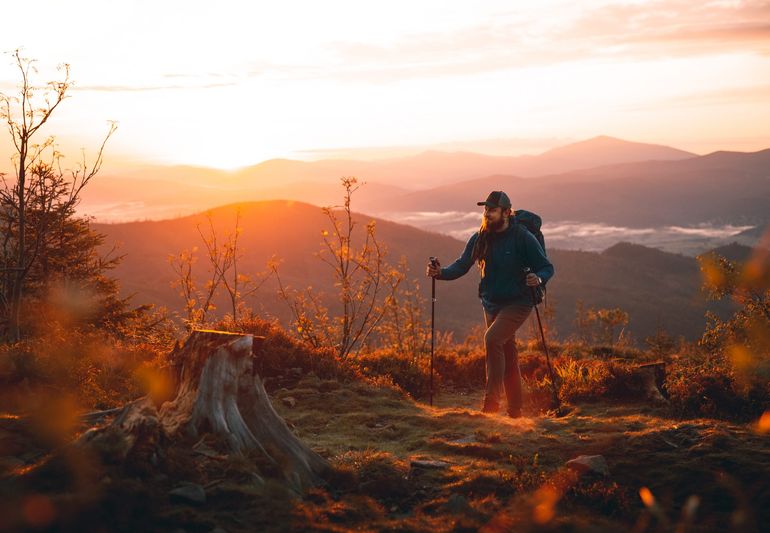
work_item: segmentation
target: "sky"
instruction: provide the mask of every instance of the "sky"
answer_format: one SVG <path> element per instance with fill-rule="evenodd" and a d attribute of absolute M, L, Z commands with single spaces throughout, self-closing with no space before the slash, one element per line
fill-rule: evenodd
<path fill-rule="evenodd" d="M 108 143 L 106 165 L 113 168 L 134 163 L 185 164 L 231 169 L 278 157 L 311 160 L 330 157 L 375 158 L 403 155 L 428 148 L 512 155 L 530 153 L 603 134 L 633 141 L 665 144 L 701 154 L 717 150 L 754 151 L 770 147 L 770 2 L 666 0 L 656 1 L 540 0 L 536 2 L 431 0 L 238 2 L 232 1 L 28 1 L 3 5 L 4 24 L 0 39 L 0 92 L 13 95 L 20 79 L 10 52 L 20 47 L 24 56 L 36 59 L 36 83 L 63 78 L 56 64 L 69 63 L 73 85 L 46 127 L 67 157 L 78 157 L 81 147 L 93 155 L 114 119 L 119 128 Z M 0 157 L 5 162 L 10 149 L 10 136 L 0 130 Z"/>

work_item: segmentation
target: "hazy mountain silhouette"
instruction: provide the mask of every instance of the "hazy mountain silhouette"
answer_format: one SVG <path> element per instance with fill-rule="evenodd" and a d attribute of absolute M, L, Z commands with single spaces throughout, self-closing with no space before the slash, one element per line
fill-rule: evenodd
<path fill-rule="evenodd" d="M 262 199 L 288 199 L 310 203 L 319 206 L 339 204 L 339 180 L 334 186 L 317 182 L 295 182 L 258 189 L 246 189 L 219 187 L 194 184 L 185 185 L 169 180 L 141 180 L 119 177 L 108 180 L 96 180 L 88 186 L 88 192 L 80 211 L 85 214 L 94 215 L 99 220 L 114 222 L 154 219 L 166 219 L 190 214 L 237 201 L 256 201 Z M 397 187 L 374 182 L 363 184 L 355 194 L 358 202 L 368 205 L 381 205 L 382 199 L 401 195 L 408 192 Z"/>
<path fill-rule="evenodd" d="M 602 253 L 556 250 L 548 250 L 557 272 L 549 287 L 549 305 L 557 309 L 554 326 L 562 336 L 572 332 L 576 300 L 583 300 L 586 306 L 621 307 L 631 314 L 630 330 L 640 339 L 649 334 L 661 323 L 671 332 L 691 339 L 699 337 L 704 325 L 705 300 L 699 292 L 700 277 L 695 259 L 635 245 L 619 244 Z M 283 260 L 280 269 L 284 282 L 295 287 L 313 286 L 317 290 L 329 294 L 333 291 L 330 269 L 313 255 L 321 248 L 321 230 L 331 228 L 318 207 L 291 201 L 244 202 L 241 206 L 243 232 L 240 239 L 244 256 L 238 269 L 246 274 L 263 270 L 268 259 L 275 254 Z M 126 258 L 115 272 L 126 294 L 136 293 L 135 302 L 151 302 L 177 309 L 181 309 L 181 299 L 169 285 L 174 276 L 166 258 L 186 248 L 203 247 L 195 225 L 206 221 L 202 213 L 170 220 L 95 225 L 97 230 L 107 235 L 106 247 L 117 241 Z M 377 235 L 390 251 L 389 259 L 394 265 L 403 254 L 409 264 L 411 277 L 419 279 L 426 297 L 430 282 L 423 274 L 428 255 L 437 255 L 445 266 L 460 255 L 465 243 L 444 235 L 426 232 L 410 226 L 377 219 Z M 461 336 L 483 320 L 477 294 L 478 274 L 475 267 L 465 276 L 453 282 L 438 281 L 437 323 L 439 328 L 452 330 Z M 275 284 L 271 282 L 264 286 L 256 300 L 249 302 L 253 307 L 287 320 L 287 307 L 275 296 Z M 235 204 L 211 210 L 216 224 L 221 231 L 230 230 L 235 217 Z M 371 217 L 357 213 L 355 218 L 360 230 Z M 196 266 L 203 282 L 206 266 L 201 255 Z"/>
<path fill-rule="evenodd" d="M 435 187 L 490 175 L 503 174 L 529 178 L 541 175 L 631 161 L 664 160 L 679 160 L 694 157 L 691 153 L 660 145 L 631 142 L 605 136 L 593 138 L 550 150 L 539 155 L 509 156 L 493 156 L 467 152 L 426 151 L 413 156 L 369 161 L 330 159 L 309 162 L 286 159 L 272 159 L 235 171 L 228 171 L 189 166 L 137 166 L 122 172 L 114 171 L 101 176 L 85 190 L 83 208 L 106 220 L 126 220 L 128 216 L 110 216 L 109 207 L 116 203 L 115 198 L 133 205 L 126 213 L 136 219 L 175 216 L 182 212 L 205 209 L 228 202 L 249 200 L 292 199 L 321 205 L 332 202 L 341 176 L 356 176 L 367 184 L 358 197 L 359 205 L 366 211 L 383 210 L 383 199 L 396 199 L 406 192 Z"/>
<path fill-rule="evenodd" d="M 553 149 L 538 155 L 506 156 L 493 156 L 461 151 L 449 152 L 430 150 L 414 156 L 368 162 L 363 167 L 360 162 L 338 160 L 333 163 L 361 169 L 363 175 L 373 180 L 413 189 L 441 185 L 490 174 L 506 173 L 528 178 L 548 174 L 618 163 L 652 160 L 679 160 L 697 156 L 692 153 L 661 145 L 632 142 L 606 136 L 599 136 Z M 332 161 L 318 161 L 328 166 Z"/>
<path fill-rule="evenodd" d="M 729 244 L 715 248 L 710 251 L 732 261 L 742 263 L 746 261 L 751 257 L 754 250 L 753 248 L 734 242 Z"/>
<path fill-rule="evenodd" d="M 697 157 L 697 154 L 662 145 L 627 141 L 610 136 L 600 135 L 587 140 L 581 141 L 552 149 L 530 160 L 530 165 L 521 168 L 513 173 L 523 177 L 537 176 L 560 173 L 571 170 L 631 162 L 638 162 L 654 160 L 679 160 Z"/>
<path fill-rule="evenodd" d="M 767 221 L 770 202 L 770 182 L 767 178 L 770 167 L 770 149 L 749 153 L 719 151 L 706 155 L 675 161 L 650 161 L 618 164 L 543 176 L 534 179 L 498 174 L 403 195 L 387 203 L 403 211 L 472 211 L 477 209 L 475 202 L 486 197 L 490 190 L 504 189 L 511 198 L 515 209 L 523 208 L 537 212 L 546 220 L 556 221 L 565 220 L 606 223 L 634 227 L 696 224 L 706 222 L 735 223 L 763 223 Z"/>

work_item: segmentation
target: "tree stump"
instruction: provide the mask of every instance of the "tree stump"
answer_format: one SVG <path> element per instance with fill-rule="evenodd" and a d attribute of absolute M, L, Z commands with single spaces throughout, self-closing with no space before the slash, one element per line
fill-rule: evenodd
<path fill-rule="evenodd" d="M 111 461 L 141 460 L 157 465 L 162 460 L 164 447 L 172 445 L 191 445 L 208 435 L 213 435 L 213 440 L 223 443 L 230 455 L 256 451 L 275 469 L 281 473 L 292 489 L 299 493 L 320 482 L 329 465 L 325 459 L 313 451 L 293 434 L 274 409 L 256 370 L 255 357 L 265 337 L 209 330 L 194 330 L 182 346 L 177 343 L 172 352 L 169 372 L 173 382 L 168 396 L 151 394 L 126 405 L 108 425 L 87 431 L 81 436 L 80 443 L 97 446 L 103 456 L 108 449 Z"/>
<path fill-rule="evenodd" d="M 637 365 L 636 372 L 641 378 L 642 391 L 647 399 L 658 405 L 668 404 L 668 401 L 661 391 L 665 380 L 665 361 L 656 361 Z"/>

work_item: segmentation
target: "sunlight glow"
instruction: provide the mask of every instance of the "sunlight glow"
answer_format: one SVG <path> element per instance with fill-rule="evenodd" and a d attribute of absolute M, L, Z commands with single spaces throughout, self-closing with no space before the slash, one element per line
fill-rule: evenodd
<path fill-rule="evenodd" d="M 557 0 L 515 5 L 499 0 L 479 4 L 432 0 L 418 3 L 396 0 L 380 7 L 343 1 L 264 4 L 228 1 L 212 4 L 171 0 L 159 4 L 142 1 L 99 6 L 83 0 L 65 3 L 41 0 L 37 8 L 48 15 L 39 20 L 31 42 L 25 25 L 9 25 L 4 31 L 3 52 L 22 46 L 27 56 L 39 59 L 41 80 L 49 80 L 57 63 L 70 62 L 75 83 L 71 99 L 56 118 L 55 132 L 64 138 L 63 152 L 71 154 L 98 141 L 107 119 L 119 120 L 120 128 L 109 152 L 115 157 L 159 163 L 182 163 L 232 169 L 275 157 L 322 156 L 325 149 L 353 155 L 358 148 L 454 143 L 460 149 L 482 139 L 522 139 L 520 148 L 506 147 L 505 152 L 526 153 L 527 139 L 556 137 L 585 138 L 603 133 L 642 142 L 662 142 L 700 153 L 716 149 L 763 149 L 770 141 L 770 59 L 767 36 L 755 28 L 751 6 L 741 4 L 664 2 L 609 5 L 599 0 L 574 3 Z M 0 62 L 0 92 L 13 89 L 18 75 L 6 60 Z M 27 6 L 19 2 L 6 6 L 6 20 L 22 19 Z M 87 25 L 89 33 L 60 39 L 60 27 Z"/>

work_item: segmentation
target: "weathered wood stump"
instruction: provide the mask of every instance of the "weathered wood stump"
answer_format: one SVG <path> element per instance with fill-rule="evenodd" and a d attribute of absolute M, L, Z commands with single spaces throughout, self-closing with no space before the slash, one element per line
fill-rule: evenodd
<path fill-rule="evenodd" d="M 329 465 L 325 459 L 313 451 L 293 434 L 272 406 L 261 379 L 255 370 L 255 358 L 265 337 L 208 330 L 194 330 L 183 345 L 177 344 L 172 352 L 169 372 L 173 382 L 170 396 L 148 395 L 126 405 L 108 425 L 90 430 L 81 436 L 80 442 L 97 446 L 100 450 L 109 449 L 112 460 L 140 459 L 155 465 L 162 460 L 164 447 L 172 445 L 191 445 L 206 436 L 213 435 L 215 441 L 222 442 L 230 454 L 244 454 L 256 451 L 273 467 L 279 471 L 294 490 L 300 492 L 320 482 Z"/>
<path fill-rule="evenodd" d="M 665 361 L 656 361 L 638 365 L 635 371 L 641 378 L 642 391 L 647 399 L 656 404 L 663 405 L 669 402 L 661 392 L 665 378 Z"/>

